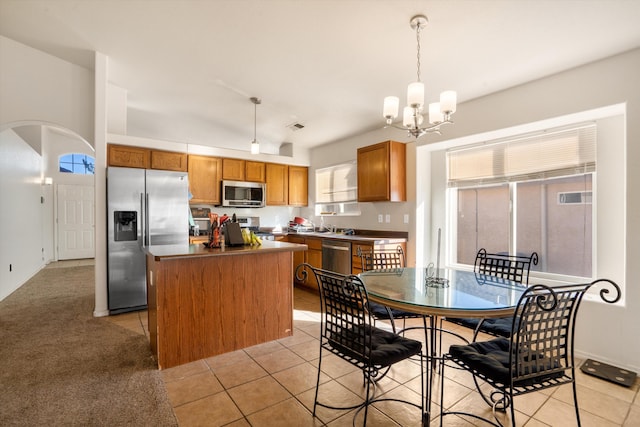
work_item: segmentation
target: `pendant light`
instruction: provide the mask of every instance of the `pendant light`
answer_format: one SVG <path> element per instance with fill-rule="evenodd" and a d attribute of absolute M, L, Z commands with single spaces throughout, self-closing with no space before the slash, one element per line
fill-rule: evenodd
<path fill-rule="evenodd" d="M 257 105 L 261 104 L 261 100 L 259 98 L 255 97 L 251 97 L 250 100 L 254 105 L 254 138 L 251 144 L 251 154 L 259 154 L 260 150 L 259 144 L 256 137 L 257 117 Z"/>

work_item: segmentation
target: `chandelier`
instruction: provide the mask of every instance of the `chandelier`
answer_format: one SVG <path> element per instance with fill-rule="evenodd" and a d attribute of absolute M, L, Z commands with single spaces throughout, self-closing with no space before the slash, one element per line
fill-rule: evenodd
<path fill-rule="evenodd" d="M 252 142 L 251 143 L 251 154 L 259 154 L 260 150 L 259 143 L 256 138 L 256 130 L 257 124 L 256 126 L 257 112 L 257 105 L 261 104 L 261 100 L 259 98 L 255 97 L 251 97 L 250 100 L 254 105 L 254 138 Z"/>
<path fill-rule="evenodd" d="M 407 131 L 409 135 L 418 138 L 427 133 L 440 133 L 440 125 L 453 123 L 450 116 L 456 111 L 456 100 L 457 96 L 455 91 L 445 91 L 440 94 L 440 101 L 428 105 L 429 124 L 423 127 L 424 97 L 424 85 L 421 81 L 420 62 L 420 32 L 426 25 L 429 19 L 424 15 L 416 15 L 410 19 L 410 27 L 416 31 L 417 47 L 417 81 L 409 84 L 407 92 L 407 105 L 403 111 L 403 126 L 393 125 L 393 120 L 398 116 L 399 106 L 399 98 L 395 96 L 388 96 L 384 98 L 383 115 L 386 120 L 386 127 L 391 127 Z"/>

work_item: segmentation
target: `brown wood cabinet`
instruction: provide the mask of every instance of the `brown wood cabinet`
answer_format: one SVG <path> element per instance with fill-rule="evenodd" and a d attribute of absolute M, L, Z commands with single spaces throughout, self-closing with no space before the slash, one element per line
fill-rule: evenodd
<path fill-rule="evenodd" d="M 322 239 L 315 237 L 307 237 L 295 235 L 288 235 L 286 240 L 290 243 L 306 244 L 308 247 L 307 251 L 301 252 L 294 252 L 294 270 L 300 264 L 305 262 L 317 268 L 322 268 Z M 297 278 L 294 278 L 295 283 L 311 290 L 318 291 L 317 282 L 312 272 L 308 270 L 307 281 L 298 281 Z"/>
<path fill-rule="evenodd" d="M 292 253 L 299 249 L 273 247 L 265 249 L 239 248 L 235 250 L 219 251 L 200 250 L 188 255 L 155 256 L 147 253 L 148 326 L 150 345 L 160 370 L 267 342 L 291 336 L 293 332 L 293 292 L 290 279 L 293 272 Z"/>
<path fill-rule="evenodd" d="M 151 150 L 151 169 L 158 169 L 165 170 L 186 172 L 188 167 L 187 162 L 187 154 L 185 153 Z"/>
<path fill-rule="evenodd" d="M 280 206 L 288 204 L 288 185 L 289 187 L 288 178 L 288 166 L 283 164 L 267 163 L 266 166 L 266 204 L 274 206 L 280 205 Z"/>
<path fill-rule="evenodd" d="M 150 168 L 151 162 L 151 150 L 144 148 L 118 145 L 114 144 L 108 144 L 107 162 L 108 166 L 140 168 L 146 169 Z"/>
<path fill-rule="evenodd" d="M 306 250 L 301 252 L 294 252 L 293 255 L 294 280 L 295 284 L 304 285 L 304 282 L 298 281 L 295 275 L 295 271 L 297 266 L 305 262 L 306 258 Z M 305 244 L 305 239 L 303 236 L 291 235 L 287 235 L 285 241 L 290 243 Z"/>
<path fill-rule="evenodd" d="M 189 175 L 190 190 L 193 196 L 189 203 L 196 204 L 212 204 L 216 205 L 221 203 L 221 180 L 246 181 L 266 183 L 266 204 L 273 206 L 308 206 L 308 167 L 229 158 L 224 158 L 196 155 L 115 144 L 108 144 L 108 166 L 130 167 L 148 169 L 158 169 L 176 171 L 187 171 Z"/>
<path fill-rule="evenodd" d="M 374 145 L 358 148 L 357 153 L 357 170 L 358 202 L 390 201 L 395 202 L 406 201 L 406 147 L 404 143 L 392 141 L 386 141 Z"/>
<path fill-rule="evenodd" d="M 264 162 L 251 161 L 247 160 L 245 163 L 245 180 L 248 181 L 265 183 L 266 167 Z"/>
<path fill-rule="evenodd" d="M 194 197 L 189 202 L 193 204 L 221 204 L 221 198 L 222 158 L 194 155 L 188 155 L 188 171 L 190 191 Z"/>
<path fill-rule="evenodd" d="M 322 268 L 322 238 L 306 237 L 305 239 L 305 243 L 308 247 L 306 254 L 306 262 L 312 266 L 316 268 Z M 318 290 L 318 284 L 313 274 L 311 274 L 308 280 L 304 285 L 314 290 Z"/>
<path fill-rule="evenodd" d="M 288 166 L 288 205 L 293 206 L 308 206 L 308 168 L 301 166 Z"/>
<path fill-rule="evenodd" d="M 108 157 L 107 162 L 108 166 L 139 168 L 187 172 L 187 161 L 187 154 L 184 153 L 149 149 L 145 148 L 112 144 L 108 144 Z"/>
<path fill-rule="evenodd" d="M 222 177 L 223 180 L 243 181 L 260 182 L 265 182 L 265 163 L 263 162 L 229 158 L 223 158 Z"/>
<path fill-rule="evenodd" d="M 245 161 L 241 159 L 223 158 L 222 161 L 222 180 L 245 181 Z"/>

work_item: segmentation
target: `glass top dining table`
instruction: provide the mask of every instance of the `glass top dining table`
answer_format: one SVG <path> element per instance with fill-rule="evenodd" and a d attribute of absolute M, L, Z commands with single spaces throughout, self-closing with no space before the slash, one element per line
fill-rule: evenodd
<path fill-rule="evenodd" d="M 439 274 L 434 274 L 431 268 L 398 268 L 366 271 L 358 275 L 364 284 L 371 300 L 390 307 L 429 316 L 472 317 L 478 318 L 503 317 L 512 315 L 519 299 L 526 288 L 517 282 L 468 271 L 447 268 L 439 270 Z"/>
<path fill-rule="evenodd" d="M 407 267 L 365 271 L 357 275 L 365 286 L 370 300 L 392 308 L 423 315 L 425 333 L 426 357 L 431 367 L 426 369 L 426 380 L 424 384 L 424 410 L 422 426 L 429 426 L 431 419 L 431 403 L 433 387 L 433 370 L 438 359 L 442 333 L 452 334 L 466 342 L 466 338 L 453 331 L 442 329 L 442 321 L 438 327 L 438 318 L 447 317 L 466 318 L 484 318 L 512 316 L 526 287 L 516 282 L 470 271 L 446 268 L 438 270 L 438 275 L 433 268 L 414 268 Z"/>

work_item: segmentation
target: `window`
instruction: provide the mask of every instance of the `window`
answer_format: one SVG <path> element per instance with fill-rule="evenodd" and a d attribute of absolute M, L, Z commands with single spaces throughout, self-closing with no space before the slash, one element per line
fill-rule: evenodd
<path fill-rule="evenodd" d="M 456 241 L 455 262 L 461 264 L 473 264 L 478 250 L 483 247 L 489 252 L 528 255 L 535 251 L 539 256 L 539 264 L 531 269 L 562 276 L 592 277 L 593 203 L 593 184 L 595 169 L 595 124 L 581 127 L 567 130 L 547 131 L 542 134 L 483 144 L 469 148 L 452 150 L 447 153 L 449 198 L 450 208 L 456 213 L 453 226 Z"/>
<path fill-rule="evenodd" d="M 59 161 L 59 171 L 64 173 L 83 174 L 89 174 L 91 175 L 95 174 L 95 159 L 91 156 L 78 153 L 73 154 L 68 154 L 60 156 Z"/>
<path fill-rule="evenodd" d="M 315 178 L 316 189 L 315 194 L 316 199 L 315 212 L 317 216 L 330 215 L 360 215 L 360 210 L 357 201 L 357 167 L 356 160 L 316 170 Z"/>

